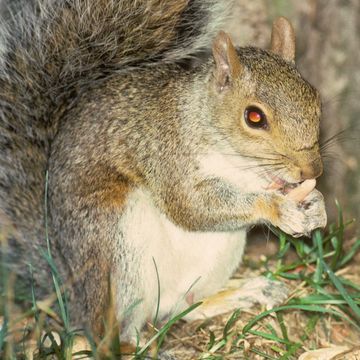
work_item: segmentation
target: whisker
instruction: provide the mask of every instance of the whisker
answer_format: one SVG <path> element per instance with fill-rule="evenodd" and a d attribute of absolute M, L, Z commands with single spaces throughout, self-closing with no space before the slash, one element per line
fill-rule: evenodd
<path fill-rule="evenodd" d="M 335 143 L 339 143 L 340 144 L 346 141 L 354 141 L 358 140 L 358 137 L 349 135 L 351 134 L 349 133 L 357 130 L 353 126 L 341 130 L 328 138 L 320 142 L 320 151 L 325 149 L 335 144 Z"/>
<path fill-rule="evenodd" d="M 271 167 L 271 169 L 264 169 L 261 171 L 257 172 L 257 176 L 258 174 L 261 178 L 261 176 L 264 175 L 274 174 L 274 168 L 278 168 L 275 171 L 275 176 L 277 176 L 282 170 L 286 168 L 286 167 L 281 164 L 282 165 L 274 166 L 276 167 Z"/>
<path fill-rule="evenodd" d="M 270 163 L 266 164 L 262 164 L 246 165 L 242 165 L 232 167 L 235 169 L 243 169 L 248 170 L 260 168 L 264 168 L 277 167 L 283 165 L 282 163 Z"/>
<path fill-rule="evenodd" d="M 241 157 L 246 158 L 254 159 L 259 160 L 279 160 L 279 158 L 277 157 L 263 157 L 252 155 L 236 154 L 232 154 L 222 153 L 222 155 L 229 156 Z"/>

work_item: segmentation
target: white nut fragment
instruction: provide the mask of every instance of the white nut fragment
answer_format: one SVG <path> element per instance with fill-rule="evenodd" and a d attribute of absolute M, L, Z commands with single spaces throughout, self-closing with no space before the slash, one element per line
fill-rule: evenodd
<path fill-rule="evenodd" d="M 303 201 L 310 192 L 313 191 L 316 185 L 316 180 L 314 179 L 309 179 L 307 180 L 306 180 L 297 187 L 292 190 L 286 195 L 288 198 L 298 202 Z"/>

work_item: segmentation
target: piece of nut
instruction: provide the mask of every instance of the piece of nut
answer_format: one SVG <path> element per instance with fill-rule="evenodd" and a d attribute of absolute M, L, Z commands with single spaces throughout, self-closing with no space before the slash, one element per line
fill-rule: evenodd
<path fill-rule="evenodd" d="M 316 184 L 316 180 L 314 179 L 309 179 L 307 180 L 306 180 L 297 187 L 289 192 L 286 196 L 291 199 L 298 202 L 303 201 L 310 192 L 315 188 Z"/>

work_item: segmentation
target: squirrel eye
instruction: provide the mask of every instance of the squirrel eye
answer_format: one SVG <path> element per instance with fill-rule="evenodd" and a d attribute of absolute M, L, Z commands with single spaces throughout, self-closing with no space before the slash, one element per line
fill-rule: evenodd
<path fill-rule="evenodd" d="M 245 113 L 244 114 L 245 120 L 248 126 L 254 128 L 260 128 L 264 129 L 267 128 L 268 123 L 265 115 L 262 110 L 255 106 L 250 106 L 245 109 Z"/>

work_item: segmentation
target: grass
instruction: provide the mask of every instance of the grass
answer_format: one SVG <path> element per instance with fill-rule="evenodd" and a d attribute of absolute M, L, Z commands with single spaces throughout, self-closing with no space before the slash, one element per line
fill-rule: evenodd
<path fill-rule="evenodd" d="M 190 337 L 188 330 L 186 336 L 181 330 L 188 325 L 181 322 L 182 318 L 200 304 L 194 304 L 186 310 L 174 316 L 159 329 L 153 328 L 145 334 L 139 334 L 139 338 L 145 335 L 147 340 L 143 346 L 138 345 L 135 351 L 130 357 L 136 359 L 155 358 L 162 349 L 169 349 L 175 344 L 193 348 L 193 359 L 254 359 L 295 359 L 305 348 L 316 347 L 312 337 L 319 327 L 324 327 L 324 323 L 330 322 L 342 324 L 360 335 L 360 284 L 342 275 L 344 269 L 349 265 L 360 249 L 360 239 L 355 239 L 349 248 L 345 239 L 345 230 L 351 223 L 344 221 L 340 206 L 338 206 L 338 219 L 337 224 L 330 225 L 325 234 L 319 230 L 314 232 L 310 241 L 295 239 L 275 229 L 271 229 L 278 236 L 279 248 L 277 254 L 267 257 L 261 264 L 262 274 L 272 279 L 285 281 L 294 291 L 287 302 L 281 306 L 267 310 L 261 309 L 256 313 L 245 313 L 239 309 L 221 320 L 197 323 Z M 31 289 L 32 306 L 27 312 L 14 316 L 13 311 L 14 293 L 12 287 L 12 276 L 5 266 L 2 267 L 2 283 L 1 310 L 3 322 L 0 332 L 0 355 L 2 359 L 25 359 L 31 342 L 35 359 L 73 359 L 99 358 L 104 359 L 120 359 L 118 336 L 105 338 L 96 346 L 90 335 L 82 330 L 71 328 L 66 297 L 61 280 L 55 266 L 49 246 L 42 254 L 47 261 L 51 270 L 56 303 L 47 308 L 35 298 L 35 290 Z M 89 347 L 85 350 L 73 348 L 80 335 L 87 340 Z M 50 315 L 60 323 L 55 329 L 45 322 L 45 317 Z M 301 317 L 302 325 L 294 328 L 290 320 L 292 316 Z M 24 325 L 24 318 L 33 320 Z M 190 359 L 189 355 L 184 355 L 183 359 Z M 29 266 L 30 273 L 36 270 Z M 292 254 L 291 262 L 287 257 Z"/>

